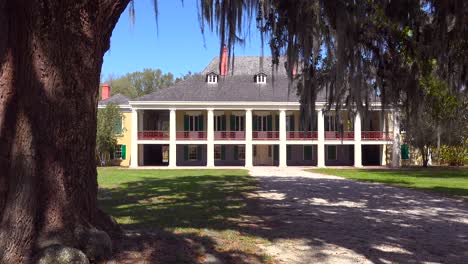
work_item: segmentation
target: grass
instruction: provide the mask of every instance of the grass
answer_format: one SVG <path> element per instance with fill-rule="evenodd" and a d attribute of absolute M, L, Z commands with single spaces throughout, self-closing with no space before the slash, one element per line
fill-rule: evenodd
<path fill-rule="evenodd" d="M 458 196 L 468 198 L 468 169 L 464 168 L 425 168 L 403 169 L 394 170 L 392 169 L 337 169 L 327 168 L 325 169 L 314 169 L 308 171 L 332 175 L 334 175 L 350 179 L 362 181 L 383 183 L 392 185 L 430 191 L 436 192 L 453 196 Z"/>
<path fill-rule="evenodd" d="M 255 256 L 265 263 L 269 262 L 269 257 L 262 255 L 258 245 L 269 242 L 256 236 L 243 234 L 239 228 L 239 220 L 244 212 L 247 205 L 247 201 L 243 193 L 256 189 L 256 180 L 245 170 L 136 170 L 113 168 L 98 168 L 99 198 L 100 205 L 103 210 L 114 217 L 120 225 L 127 229 L 146 230 L 162 230 L 193 239 L 203 241 L 204 247 L 211 248 L 221 253 L 240 252 L 246 255 Z"/>

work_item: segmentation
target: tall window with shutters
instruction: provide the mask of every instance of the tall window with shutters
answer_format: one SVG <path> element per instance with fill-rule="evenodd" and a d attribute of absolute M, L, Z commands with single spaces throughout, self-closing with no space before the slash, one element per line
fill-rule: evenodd
<path fill-rule="evenodd" d="M 198 146 L 196 145 L 189 145 L 188 148 L 188 160 L 195 161 L 193 160 L 198 160 Z"/>
<path fill-rule="evenodd" d="M 253 129 L 255 131 L 272 131 L 272 116 L 270 115 L 266 116 L 255 116 L 253 120 L 254 120 L 254 124 Z"/>
<path fill-rule="evenodd" d="M 114 125 L 114 133 L 118 135 L 121 135 L 123 132 L 123 117 L 117 119 Z"/>
<path fill-rule="evenodd" d="M 214 130 L 217 131 L 226 131 L 226 116 L 224 115 L 216 115 L 218 116 L 214 116 Z"/>
<path fill-rule="evenodd" d="M 112 159 L 120 159 L 125 160 L 126 158 L 126 145 L 119 145 L 121 144 L 117 145 L 116 146 L 114 150 L 114 151 L 111 156 Z"/>
<path fill-rule="evenodd" d="M 245 121 L 244 116 L 241 116 L 231 115 L 230 120 L 230 127 L 231 131 L 245 131 Z"/>
<path fill-rule="evenodd" d="M 290 114 L 292 115 L 287 115 L 286 118 L 286 130 L 289 131 L 295 131 L 295 122 L 294 115 Z"/>
<path fill-rule="evenodd" d="M 184 115 L 184 131 L 203 131 L 203 115 Z"/>

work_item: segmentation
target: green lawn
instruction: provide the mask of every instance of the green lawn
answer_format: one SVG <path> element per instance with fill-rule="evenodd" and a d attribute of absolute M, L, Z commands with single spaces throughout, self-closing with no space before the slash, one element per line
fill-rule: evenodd
<path fill-rule="evenodd" d="M 162 230 L 203 241 L 210 240 L 212 244 L 208 245 L 219 252 L 242 252 L 264 262 L 268 262 L 270 258 L 262 253 L 257 244 L 268 243 L 269 242 L 257 237 L 243 234 L 239 229 L 240 218 L 246 207 L 246 198 L 242 193 L 254 190 L 256 186 L 256 180 L 245 170 L 136 170 L 113 168 L 98 168 L 99 196 L 99 202 L 102 209 L 107 213 L 111 215 L 126 229 L 150 230 Z"/>
<path fill-rule="evenodd" d="M 390 169 L 337 169 L 328 168 L 324 169 L 313 169 L 308 171 L 338 176 L 356 180 L 374 182 L 378 182 L 398 186 L 431 191 L 460 197 L 468 198 L 468 169 L 464 168 L 454 169 L 440 168 L 428 168 L 400 169 L 396 170 Z"/>

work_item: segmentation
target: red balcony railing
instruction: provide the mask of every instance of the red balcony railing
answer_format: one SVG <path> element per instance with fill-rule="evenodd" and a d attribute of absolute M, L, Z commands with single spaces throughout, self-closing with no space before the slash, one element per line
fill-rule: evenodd
<path fill-rule="evenodd" d="M 392 140 L 392 135 L 383 131 L 362 131 L 361 134 L 361 139 L 364 140 Z"/>
<path fill-rule="evenodd" d="M 169 131 L 139 131 L 138 134 L 138 139 L 141 140 L 168 140 L 169 138 Z"/>
<path fill-rule="evenodd" d="M 318 132 L 316 131 L 287 131 L 287 139 L 290 140 L 310 140 L 317 139 L 318 137 Z"/>
<path fill-rule="evenodd" d="M 341 140 L 341 139 L 348 140 L 354 140 L 354 131 L 343 131 L 343 137 L 342 137 L 340 132 L 338 131 L 325 131 L 325 139 L 334 140 L 338 139 Z"/>
<path fill-rule="evenodd" d="M 204 131 L 178 131 L 177 130 L 176 135 L 177 140 L 202 140 L 206 139 L 206 132 Z"/>
<path fill-rule="evenodd" d="M 253 131 L 253 139 L 258 140 L 278 140 L 279 138 L 279 131 Z"/>
<path fill-rule="evenodd" d="M 244 140 L 245 138 L 245 131 L 216 131 L 215 130 L 214 135 L 215 140 Z"/>

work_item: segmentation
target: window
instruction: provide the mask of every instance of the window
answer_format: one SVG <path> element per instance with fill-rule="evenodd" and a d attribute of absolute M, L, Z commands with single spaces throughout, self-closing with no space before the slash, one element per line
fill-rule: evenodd
<path fill-rule="evenodd" d="M 217 160 L 221 160 L 222 158 L 222 152 L 221 145 L 215 145 L 214 148 L 214 159 Z"/>
<path fill-rule="evenodd" d="M 211 73 L 207 75 L 207 83 L 212 84 L 217 83 L 218 79 L 218 76 L 215 74 L 213 73 Z"/>
<path fill-rule="evenodd" d="M 266 83 L 266 75 L 261 73 L 259 74 L 257 74 L 256 77 L 256 83 L 262 84 Z"/>
<path fill-rule="evenodd" d="M 122 145 L 116 145 L 114 155 L 114 159 L 121 159 L 122 155 Z"/>
<path fill-rule="evenodd" d="M 169 162 L 169 146 L 166 145 L 162 147 L 162 162 L 166 163 Z"/>
<path fill-rule="evenodd" d="M 123 125 L 122 118 L 124 117 L 121 117 L 117 119 L 115 124 L 114 125 L 114 133 L 119 135 L 122 134 L 123 130 Z"/>
<path fill-rule="evenodd" d="M 245 147 L 244 145 L 240 145 L 239 147 L 238 145 L 238 160 L 245 160 Z"/>
<path fill-rule="evenodd" d="M 120 159 L 125 160 L 126 158 L 126 145 L 116 145 L 115 149 L 113 153 L 111 153 L 111 159 Z"/>
<path fill-rule="evenodd" d="M 197 160 L 198 158 L 198 146 L 196 145 L 189 145 L 188 148 L 188 159 L 194 161 L 192 160 Z"/>
<path fill-rule="evenodd" d="M 336 160 L 337 158 L 337 150 L 335 145 L 328 145 L 327 148 L 327 159 L 330 160 Z"/>
<path fill-rule="evenodd" d="M 244 120 L 244 116 L 236 116 L 232 115 L 231 118 L 231 131 L 244 131 L 244 124 L 245 124 Z"/>
<path fill-rule="evenodd" d="M 188 117 L 187 115 L 186 131 L 202 131 L 203 129 L 203 116 L 201 115 L 189 115 Z"/>
<path fill-rule="evenodd" d="M 214 130 L 217 131 L 226 131 L 226 120 L 225 115 L 218 115 L 214 117 Z"/>
<path fill-rule="evenodd" d="M 335 115 L 329 115 L 325 116 L 325 131 L 337 131 L 337 120 Z"/>
<path fill-rule="evenodd" d="M 286 118 L 286 130 L 289 131 L 295 131 L 295 124 L 294 115 L 287 115 Z"/>
<path fill-rule="evenodd" d="M 303 160 L 312 160 L 313 158 L 313 146 L 309 145 L 304 145 L 303 148 Z"/>
<path fill-rule="evenodd" d="M 272 123 L 271 116 L 256 116 L 255 125 L 257 126 L 253 128 L 256 131 L 270 131 L 272 126 Z"/>

